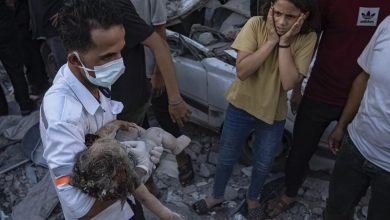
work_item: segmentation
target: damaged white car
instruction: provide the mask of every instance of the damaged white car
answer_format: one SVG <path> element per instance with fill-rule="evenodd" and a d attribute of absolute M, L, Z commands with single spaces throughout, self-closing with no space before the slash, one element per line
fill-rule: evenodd
<path fill-rule="evenodd" d="M 167 2 L 168 14 L 168 25 L 167 38 L 176 68 L 177 77 L 181 93 L 193 112 L 191 118 L 192 122 L 219 132 L 223 125 L 224 116 L 228 103 L 224 96 L 225 92 L 236 76 L 235 60 L 236 52 L 229 47 L 238 33 L 250 16 L 250 0 L 230 0 L 223 4 L 217 0 L 172 0 Z M 329 127 L 320 141 L 320 148 L 313 160 L 323 160 L 313 169 L 324 169 L 329 170 L 333 165 L 333 160 L 328 160 L 323 158 L 334 158 L 327 146 L 327 138 L 331 129 Z M 289 109 L 285 130 L 280 146 L 278 157 L 283 158 L 291 145 L 293 125 L 295 117 Z M 252 134 L 248 139 L 248 144 L 244 149 L 243 162 L 249 164 L 253 139 Z M 279 169 L 284 165 L 280 164 Z"/>

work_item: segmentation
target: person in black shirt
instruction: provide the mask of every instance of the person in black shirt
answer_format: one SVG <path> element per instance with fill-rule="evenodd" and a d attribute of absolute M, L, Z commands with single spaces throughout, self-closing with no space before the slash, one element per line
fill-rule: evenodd
<path fill-rule="evenodd" d="M 183 100 L 180 95 L 175 75 L 175 69 L 172 62 L 171 57 L 167 43 L 149 26 L 139 17 L 133 5 L 130 0 L 114 0 L 113 3 L 121 11 L 124 21 L 124 25 L 126 33 L 125 38 L 126 45 L 122 53 L 126 68 L 125 72 L 112 87 L 112 98 L 121 101 L 124 105 L 124 109 L 122 113 L 118 115 L 118 119 L 129 121 L 142 125 L 148 108 L 151 95 L 151 86 L 146 76 L 145 63 L 144 45 L 148 47 L 152 50 L 162 74 L 168 95 L 169 105 L 169 111 L 172 120 L 182 126 L 189 118 L 190 112 L 187 105 Z"/>

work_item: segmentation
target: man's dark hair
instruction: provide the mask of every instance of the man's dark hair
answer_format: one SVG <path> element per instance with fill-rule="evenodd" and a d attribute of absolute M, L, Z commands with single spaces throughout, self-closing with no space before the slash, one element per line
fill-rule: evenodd
<path fill-rule="evenodd" d="M 85 51 L 94 46 L 91 37 L 91 31 L 100 28 L 107 29 L 114 25 L 118 25 L 123 24 L 119 11 L 114 6 L 111 0 L 66 0 L 63 7 L 59 13 L 59 29 L 61 38 L 66 49 L 69 50 Z"/>
<path fill-rule="evenodd" d="M 288 0 L 288 2 L 292 3 L 294 6 L 301 10 L 302 13 L 306 13 L 308 12 L 310 13 L 308 18 L 306 18 L 301 28 L 300 33 L 301 34 L 306 34 L 312 31 L 314 31 L 319 32 L 320 28 L 320 20 L 318 1 L 316 0 Z M 279 0 L 268 0 L 263 6 L 262 11 L 265 22 L 267 19 L 268 12 L 271 6 L 271 2 L 273 4 Z"/>

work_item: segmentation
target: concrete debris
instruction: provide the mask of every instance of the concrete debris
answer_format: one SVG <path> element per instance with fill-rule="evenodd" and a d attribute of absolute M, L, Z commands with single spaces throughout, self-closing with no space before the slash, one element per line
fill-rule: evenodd
<path fill-rule="evenodd" d="M 252 173 L 252 171 L 253 167 L 251 166 L 247 167 L 245 167 L 241 169 L 241 172 L 248 177 L 251 177 Z"/>
<path fill-rule="evenodd" d="M 208 32 L 207 32 L 200 34 L 198 39 L 196 40 L 200 43 L 207 46 L 208 45 L 209 45 L 214 42 L 215 42 L 216 39 L 214 38 L 212 33 Z"/>
<path fill-rule="evenodd" d="M 226 202 L 219 208 L 209 215 L 200 216 L 191 210 L 191 205 L 198 200 L 210 194 L 213 187 L 215 169 L 215 165 L 217 161 L 218 152 L 210 151 L 210 146 L 218 146 L 219 139 L 219 135 L 208 131 L 195 125 L 190 124 L 185 127 L 184 134 L 188 135 L 193 141 L 187 150 L 195 155 L 193 162 L 193 166 L 200 169 L 195 171 L 195 178 L 192 184 L 186 187 L 182 187 L 179 182 L 178 177 L 177 165 L 174 154 L 165 154 L 161 160 L 160 166 L 156 170 L 154 176 L 154 181 L 160 190 L 161 194 L 161 201 L 170 208 L 192 220 L 212 220 L 216 219 L 239 220 L 246 220 L 244 213 L 238 213 L 234 214 L 241 206 L 245 198 L 245 195 L 250 182 L 251 167 L 245 167 L 242 165 L 236 165 L 233 170 L 231 178 L 225 191 L 225 196 Z M 0 215 L 10 216 L 13 207 L 20 203 L 37 184 L 34 183 L 34 174 L 38 183 L 47 172 L 48 169 L 28 163 L 17 168 L 0 175 L 0 211 Z M 324 180 L 329 178 L 328 174 L 323 178 L 313 177 L 309 172 L 309 177 L 307 178 L 299 192 L 298 196 L 299 200 L 292 208 L 273 219 L 278 220 L 302 220 L 307 219 L 314 220 L 321 219 L 321 214 L 325 207 L 326 198 L 328 193 L 328 181 Z M 364 197 L 357 208 L 356 219 L 361 220 L 366 218 L 367 212 L 368 198 Z M 59 204 L 47 219 L 52 220 L 64 220 Z M 159 219 L 146 210 L 145 215 L 146 219 L 150 220 Z M 40 210 L 46 212 L 51 211 L 53 205 L 47 210 Z M 269 177 L 275 177 L 279 176 L 276 174 Z M 206 144 L 209 148 L 204 149 Z"/>

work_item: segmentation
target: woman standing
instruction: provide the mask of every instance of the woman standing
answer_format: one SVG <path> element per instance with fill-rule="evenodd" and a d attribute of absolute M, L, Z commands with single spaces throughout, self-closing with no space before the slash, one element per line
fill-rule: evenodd
<path fill-rule="evenodd" d="M 233 166 L 239 159 L 243 144 L 253 128 L 255 132 L 255 141 L 253 159 L 253 166 L 251 183 L 247 191 L 248 219 L 262 219 L 264 214 L 258 201 L 264 182 L 269 172 L 279 143 L 281 139 L 287 114 L 287 91 L 293 88 L 306 75 L 316 42 L 316 35 L 314 31 L 316 14 L 316 9 L 311 0 L 270 0 L 264 8 L 267 17 L 252 17 L 245 25 L 231 46 L 239 52 L 236 63 L 237 78 L 232 84 L 225 95 L 230 104 L 227 110 L 220 142 L 220 150 L 212 195 L 193 204 L 193 209 L 199 214 L 204 214 L 217 205 L 222 203 L 225 189 L 231 174 Z"/>

